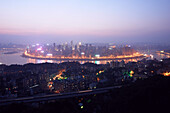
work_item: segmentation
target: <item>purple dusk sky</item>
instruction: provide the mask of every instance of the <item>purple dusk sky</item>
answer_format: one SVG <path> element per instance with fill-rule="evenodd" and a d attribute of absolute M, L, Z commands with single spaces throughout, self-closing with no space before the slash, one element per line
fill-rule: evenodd
<path fill-rule="evenodd" d="M 170 42 L 170 0 L 4 0 L 0 2 L 0 43 L 38 43 L 36 42 L 45 43 L 57 42 L 59 43 L 72 40 L 76 41 L 91 42 L 156 42 Z"/>

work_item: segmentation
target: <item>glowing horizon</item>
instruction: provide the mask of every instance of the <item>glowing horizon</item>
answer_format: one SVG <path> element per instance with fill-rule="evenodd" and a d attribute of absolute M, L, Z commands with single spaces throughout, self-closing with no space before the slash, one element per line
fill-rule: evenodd
<path fill-rule="evenodd" d="M 32 0 L 26 1 L 18 0 L 14 1 L 6 0 L 4 1 L 0 1 L 0 38 L 2 39 L 7 36 L 13 37 L 17 40 L 16 36 L 22 36 L 23 40 L 28 38 L 30 36 L 36 38 L 38 34 L 39 38 L 40 37 L 45 35 L 54 37 L 61 36 L 66 40 L 76 36 L 82 37 L 89 36 L 86 38 L 95 37 L 94 40 L 101 37 L 107 38 L 108 41 L 112 38 L 118 37 L 122 40 L 129 37 L 138 38 L 143 36 L 152 38 L 158 38 L 162 39 L 163 35 L 167 41 L 170 36 L 170 17 L 169 13 L 170 7 L 170 0 L 144 0 L 140 1 L 132 0 L 123 0 L 119 1 L 115 0 L 94 0 L 92 1 L 88 0 L 84 1 L 78 0 L 65 0 L 67 1 L 59 0 Z M 79 40 L 84 40 L 83 38 L 79 38 Z"/>

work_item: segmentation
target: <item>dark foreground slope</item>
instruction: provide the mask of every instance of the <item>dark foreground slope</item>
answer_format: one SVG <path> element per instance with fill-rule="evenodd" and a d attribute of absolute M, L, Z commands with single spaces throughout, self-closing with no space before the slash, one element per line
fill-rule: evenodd
<path fill-rule="evenodd" d="M 156 75 L 158 76 L 151 77 L 145 80 L 139 80 L 129 86 L 123 87 L 119 89 L 117 89 L 108 93 L 95 95 L 91 95 L 83 97 L 78 97 L 74 98 L 57 100 L 54 102 L 35 104 L 18 104 L 5 106 L 1 106 L 0 109 L 0 113 L 15 113 L 13 112 L 20 113 L 81 113 L 79 112 L 86 113 L 156 113 L 154 112 L 161 113 L 165 113 L 169 111 L 170 99 L 170 77 L 166 77 L 160 76 Z"/>

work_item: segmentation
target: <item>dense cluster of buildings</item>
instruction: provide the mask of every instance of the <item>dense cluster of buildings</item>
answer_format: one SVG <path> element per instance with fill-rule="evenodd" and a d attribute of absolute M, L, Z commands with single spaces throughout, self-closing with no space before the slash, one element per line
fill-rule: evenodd
<path fill-rule="evenodd" d="M 116 61 L 112 61 L 111 63 L 96 65 L 98 64 L 89 63 L 81 64 L 78 62 L 66 62 L 58 64 L 52 63 L 35 64 L 15 65 L 9 65 L 11 66 L 4 65 L 0 65 L 0 98 L 12 98 L 26 96 L 43 94 L 54 93 L 60 93 L 67 92 L 80 91 L 89 89 L 93 89 L 111 86 L 127 84 L 133 82 L 138 79 L 144 79 L 157 74 L 161 74 L 165 76 L 170 76 L 170 59 L 165 59 L 160 61 L 156 60 L 148 60 L 144 59 L 137 62 L 132 62 L 126 63 L 122 60 L 121 62 Z"/>
<path fill-rule="evenodd" d="M 136 52 L 134 49 L 133 49 L 128 45 L 127 45 L 123 47 L 117 47 L 112 45 L 102 46 L 97 46 L 90 44 L 82 44 L 80 41 L 78 44 L 74 44 L 72 40 L 70 44 L 66 43 L 60 45 L 56 45 L 55 42 L 53 45 L 45 44 L 47 45 L 42 45 L 38 44 L 29 46 L 27 48 L 27 53 L 31 55 L 40 56 L 50 56 L 67 57 L 82 57 L 82 58 L 86 57 L 90 58 L 95 57 L 93 58 L 108 56 L 128 55 L 131 55 Z"/>

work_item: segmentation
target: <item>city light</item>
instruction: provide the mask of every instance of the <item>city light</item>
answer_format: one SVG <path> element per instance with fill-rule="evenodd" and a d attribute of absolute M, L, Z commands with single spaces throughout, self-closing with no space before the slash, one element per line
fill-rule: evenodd
<path fill-rule="evenodd" d="M 96 54 L 95 57 L 99 58 L 101 56 L 98 54 Z"/>
<path fill-rule="evenodd" d="M 150 54 L 151 59 L 155 58 L 154 57 L 154 55 Z"/>
<path fill-rule="evenodd" d="M 48 53 L 47 56 L 51 56 L 52 58 L 53 54 L 49 53 Z"/>
<path fill-rule="evenodd" d="M 73 45 L 62 44 L 62 46 L 60 45 L 51 46 L 49 47 L 45 45 L 43 45 L 43 49 L 42 51 L 42 46 L 39 45 L 41 44 L 35 44 L 39 46 L 38 47 L 37 49 L 33 48 L 30 48 L 25 51 L 28 51 L 24 53 L 24 56 L 38 59 L 37 58 L 49 60 L 91 60 L 96 60 L 95 62 L 96 64 L 100 64 L 100 60 L 112 60 L 117 59 L 117 60 L 137 58 L 145 58 L 150 57 L 149 55 L 145 54 L 140 54 L 139 52 L 135 52 L 134 50 L 130 48 L 130 45 L 128 48 L 128 45 L 122 48 L 116 48 L 117 47 L 115 46 L 110 46 L 107 48 L 103 46 L 99 47 L 102 48 L 104 49 L 97 49 L 98 47 L 96 46 L 88 46 L 88 44 L 79 46 L 74 46 L 72 42 L 71 44 Z M 110 50 L 110 48 L 114 48 L 116 49 L 112 50 Z M 95 54 L 95 52 L 97 53 L 101 53 L 99 54 Z M 116 55 L 114 54 L 116 53 L 114 52 L 118 52 Z M 47 55 L 43 53 L 48 53 Z M 93 49 L 90 48 L 92 47 Z M 120 52 L 117 51 L 119 50 Z M 109 51 L 111 52 L 106 52 Z M 80 44 L 79 42 L 78 44 Z M 67 50 L 66 48 L 67 46 Z M 133 61 L 135 61 L 134 59 Z"/>
<path fill-rule="evenodd" d="M 130 77 L 133 77 L 134 71 L 131 70 L 129 74 Z"/>
<path fill-rule="evenodd" d="M 67 79 L 67 77 L 63 77 L 61 76 L 63 72 L 67 71 L 65 69 L 61 69 L 63 70 L 60 70 L 58 74 L 54 75 L 53 79 L 54 81 L 57 77 L 58 80 Z"/>
<path fill-rule="evenodd" d="M 157 113 L 165 113 L 169 111 L 170 99 L 170 0 L 0 0 L 0 113 L 35 113 L 44 113 L 48 112 L 53 113 L 119 113 Z"/>
<path fill-rule="evenodd" d="M 97 79 L 98 83 L 100 80 L 100 78 L 98 76 Z"/>
<path fill-rule="evenodd" d="M 79 46 L 80 45 L 83 43 L 79 42 Z"/>
<path fill-rule="evenodd" d="M 24 53 L 25 56 L 38 58 L 42 58 L 46 59 L 47 58 L 48 59 L 50 57 L 54 59 L 62 59 L 60 60 L 64 59 L 62 60 L 67 59 L 71 59 L 69 60 L 74 59 L 81 59 L 79 60 L 84 59 L 91 60 L 91 59 L 95 60 L 95 58 L 93 57 L 85 57 L 81 58 L 83 57 L 78 57 L 74 56 L 70 57 L 60 56 L 61 57 L 57 56 L 53 56 L 53 54 L 51 53 L 49 53 L 45 56 L 32 55 L 30 54 L 26 51 Z M 142 56 L 148 57 L 148 56 L 146 53 L 145 55 L 141 54 L 135 54 L 131 55 L 127 55 L 113 56 L 104 56 L 102 57 L 98 55 L 96 56 L 96 60 L 109 60 L 120 59 L 127 58 L 125 59 L 129 58 L 130 59 L 140 57 L 144 57 Z M 96 64 L 99 64 L 99 61 L 95 61 Z M 86 53 L 82 52 L 81 54 L 83 55 Z M 37 50 L 42 50 L 40 48 Z M 43 52 L 44 51 L 40 52 L 43 53 Z"/>
<path fill-rule="evenodd" d="M 161 74 L 165 76 L 170 76 L 170 72 L 166 72 L 164 73 Z"/>
<path fill-rule="evenodd" d="M 42 50 L 41 46 L 40 48 L 37 48 L 37 51 L 41 51 Z"/>
<path fill-rule="evenodd" d="M 81 55 L 85 55 L 85 53 L 83 52 L 81 52 Z"/>
<path fill-rule="evenodd" d="M 44 53 L 44 51 L 41 51 L 41 53 Z"/>

